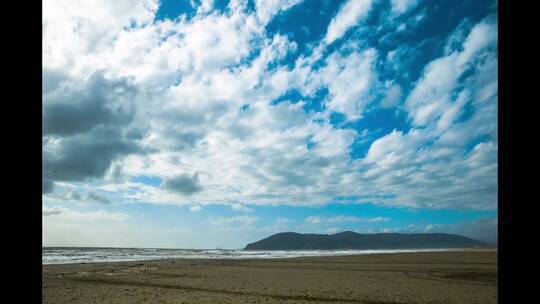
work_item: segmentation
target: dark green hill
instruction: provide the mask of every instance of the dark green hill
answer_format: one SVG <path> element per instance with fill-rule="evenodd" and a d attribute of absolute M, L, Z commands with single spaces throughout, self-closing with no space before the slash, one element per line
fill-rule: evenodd
<path fill-rule="evenodd" d="M 243 250 L 335 250 L 358 249 L 366 250 L 373 249 L 414 249 L 455 248 L 470 248 L 487 246 L 485 243 L 459 235 L 440 233 L 422 233 L 414 234 L 392 233 L 362 234 L 349 231 L 329 235 L 321 234 L 303 234 L 291 232 L 279 233 L 259 241 L 247 245 Z"/>

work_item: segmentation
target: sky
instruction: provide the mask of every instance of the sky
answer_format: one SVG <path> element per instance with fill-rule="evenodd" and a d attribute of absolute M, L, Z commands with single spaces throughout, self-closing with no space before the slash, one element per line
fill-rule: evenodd
<path fill-rule="evenodd" d="M 447 232 L 492 242 L 497 240 L 498 142 L 497 134 L 498 64 L 497 1 L 357 0 L 138 0 L 100 1 L 44 0 L 42 24 L 42 210 L 44 246 L 92 246 L 182 248 L 239 248 L 277 232 L 324 233 L 351 231 L 363 233 L 399 232 L 404 233 Z"/>

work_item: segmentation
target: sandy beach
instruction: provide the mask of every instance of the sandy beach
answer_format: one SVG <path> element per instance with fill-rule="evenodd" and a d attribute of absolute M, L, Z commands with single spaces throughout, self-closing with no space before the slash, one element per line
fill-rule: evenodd
<path fill-rule="evenodd" d="M 469 251 L 380 254 L 376 255 L 250 260 L 201 260 L 187 259 L 109 263 L 54 265 L 44 265 L 42 277 L 43 303 L 262 303 L 363 303 L 367 304 L 428 303 L 497 303 L 497 250 L 471 250 Z"/>

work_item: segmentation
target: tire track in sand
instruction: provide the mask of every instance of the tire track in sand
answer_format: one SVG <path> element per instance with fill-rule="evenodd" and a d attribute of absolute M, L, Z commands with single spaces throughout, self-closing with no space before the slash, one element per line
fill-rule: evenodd
<path fill-rule="evenodd" d="M 290 295 L 270 294 L 250 292 L 233 291 L 229 290 L 207 288 L 190 286 L 167 284 L 142 282 L 123 280 L 108 280 L 96 278 L 63 278 L 66 280 L 74 281 L 84 283 L 90 283 L 122 286 L 141 287 L 149 287 L 182 290 L 187 291 L 204 292 L 224 294 L 239 296 L 249 296 L 270 298 L 280 300 L 289 300 L 313 302 L 326 302 L 330 303 L 335 302 L 366 304 L 416 304 L 418 303 L 406 302 L 384 301 L 353 299 L 330 297 L 317 297 L 305 295 Z"/>

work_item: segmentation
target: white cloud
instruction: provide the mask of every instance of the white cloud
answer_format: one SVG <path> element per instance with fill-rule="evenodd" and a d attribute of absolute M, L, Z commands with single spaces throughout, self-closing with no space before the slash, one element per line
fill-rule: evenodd
<path fill-rule="evenodd" d="M 372 0 L 348 0 L 339 10 L 336 16 L 332 20 L 328 27 L 327 32 L 325 38 L 325 42 L 329 44 L 342 37 L 349 28 L 359 23 L 362 18 L 367 17 L 372 5 Z"/>
<path fill-rule="evenodd" d="M 488 48 L 496 43 L 497 35 L 497 29 L 496 24 L 481 22 L 474 27 L 463 44 L 463 51 L 450 53 L 446 56 L 437 59 L 428 64 L 421 79 L 416 85 L 407 98 L 406 104 L 409 114 L 415 125 L 422 126 L 426 126 L 441 117 L 446 110 L 454 105 L 454 101 L 451 93 L 457 85 L 459 78 L 469 66 L 474 63 L 472 59 L 481 51 Z M 454 120 L 460 112 L 454 110 L 452 116 L 445 119 Z M 463 106 L 465 101 L 457 98 L 458 106 Z M 445 127 L 450 124 L 444 124 Z"/>
<path fill-rule="evenodd" d="M 61 187 L 65 189 L 65 191 L 61 193 L 57 193 L 49 194 L 48 197 L 64 201 L 81 201 L 82 198 L 80 194 L 77 190 L 75 190 L 68 188 L 63 184 L 61 184 Z"/>
<path fill-rule="evenodd" d="M 333 217 L 311 216 L 306 218 L 305 221 L 313 225 L 320 225 L 318 224 L 327 225 L 332 225 L 350 223 L 366 222 L 370 223 L 381 222 L 389 221 L 391 219 L 384 217 L 360 217 L 352 216 L 338 215 Z"/>
<path fill-rule="evenodd" d="M 483 21 L 462 39 L 463 51 L 449 52 L 429 65 L 409 96 L 400 96 L 406 91 L 395 83 L 380 84 L 375 68 L 378 58 L 377 50 L 348 43 L 324 57 L 324 45 L 314 46 L 312 56 L 298 58 L 294 68 L 280 66 L 268 68 L 296 50 L 296 43 L 286 36 L 278 35 L 268 38 L 263 24 L 280 12 L 296 5 L 299 1 L 259 1 L 257 13 L 247 13 L 244 1 L 232 1 L 228 14 L 200 14 L 188 20 L 184 18 L 151 23 L 157 4 L 151 1 L 107 3 L 95 8 L 88 2 L 82 11 L 73 4 L 47 1 L 44 5 L 44 105 L 51 104 L 51 96 L 64 96 L 68 100 L 92 87 L 88 77 L 98 69 L 104 73 L 94 90 L 116 96 L 115 85 L 124 82 L 138 89 L 124 100 L 133 100 L 133 114 L 128 124 L 119 126 L 108 120 L 94 120 L 76 136 L 81 139 L 96 139 L 96 147 L 105 142 L 112 145 L 119 139 L 137 143 L 137 148 L 120 145 L 106 162 L 88 152 L 83 160 L 71 153 L 69 159 L 82 168 L 92 160 L 99 164 L 100 172 L 88 170 L 72 178 L 96 182 L 97 186 L 88 186 L 88 190 L 107 190 L 111 201 L 186 205 L 196 208 L 215 203 L 223 203 L 238 211 L 247 211 L 246 203 L 253 205 L 276 204 L 319 205 L 327 203 L 344 193 L 371 198 L 356 201 L 434 208 L 466 205 L 476 208 L 493 208 L 496 204 L 496 139 L 497 56 L 485 51 L 496 43 L 496 25 Z M 336 128 L 328 122 L 331 111 L 343 113 L 348 121 L 361 119 L 379 89 L 385 90 L 384 106 L 396 106 L 402 97 L 406 99 L 405 108 L 414 125 L 410 132 L 393 132 L 376 140 L 369 149 L 365 159 L 351 160 L 352 145 L 360 135 L 356 130 Z M 349 1 L 341 8 L 329 26 L 325 42 L 333 42 L 369 14 L 372 1 Z M 317 113 L 304 111 L 305 101 L 285 101 L 273 106 L 270 102 L 293 88 L 309 97 L 321 88 L 328 88 L 329 93 L 324 102 L 327 110 Z M 67 155 L 76 138 L 56 135 L 44 139 L 44 152 L 55 157 Z M 166 182 L 179 177 L 184 192 L 167 191 L 163 188 L 128 181 L 133 176 L 147 175 L 159 177 Z M 481 144 L 467 154 L 464 147 L 473 139 L 486 133 L 492 137 L 492 142 Z M 473 66 L 476 72 L 463 83 L 464 91 L 453 95 L 464 69 Z M 475 112 L 467 122 L 456 122 L 466 103 L 474 102 Z M 118 137 L 94 137 L 92 131 L 105 124 L 116 127 L 109 131 Z M 55 192 L 65 190 L 69 185 L 55 180 Z M 387 56 L 398 63 L 401 52 L 395 51 Z M 114 117 L 113 103 L 107 103 L 109 112 L 96 107 Z M 53 193 L 43 197 L 53 200 Z"/>
<path fill-rule="evenodd" d="M 402 96 L 402 92 L 401 88 L 399 84 L 393 84 L 388 87 L 388 88 L 386 92 L 386 96 L 384 98 L 381 102 L 381 107 L 392 107 L 396 106 L 399 102 Z"/>
<path fill-rule="evenodd" d="M 463 50 L 448 54 L 431 62 L 426 68 L 422 77 L 407 98 L 406 108 L 413 122 L 413 128 L 407 133 L 395 131 L 373 142 L 365 158 L 359 162 L 364 174 L 358 178 L 380 191 L 397 195 L 386 203 L 396 205 L 427 208 L 442 208 L 446 207 L 488 209 L 496 208 L 497 200 L 497 147 L 496 60 L 492 47 L 496 42 L 496 25 L 483 21 L 474 27 L 463 43 Z M 466 103 L 471 103 L 476 108 L 467 121 L 459 122 L 455 121 L 463 114 Z M 467 144 L 482 136 L 488 137 L 468 153 L 464 153 Z M 459 80 L 466 68 L 473 68 L 477 71 L 463 80 Z"/>
<path fill-rule="evenodd" d="M 54 206 L 50 207 L 43 207 L 42 211 L 43 217 L 53 217 L 57 219 L 63 220 L 76 221 L 95 221 L 99 220 L 114 221 L 124 221 L 130 218 L 128 214 L 117 212 L 113 212 L 113 213 L 102 210 L 100 210 L 93 212 L 81 212 L 70 209 L 65 207 L 59 206 Z"/>
<path fill-rule="evenodd" d="M 200 212 L 198 211 L 203 210 L 201 209 L 203 208 L 198 205 L 194 205 L 190 207 L 190 210 L 193 212 Z"/>
<path fill-rule="evenodd" d="M 225 217 L 215 218 L 211 219 L 211 224 L 215 226 L 224 226 L 231 225 L 235 224 L 250 225 L 254 223 L 258 220 L 258 217 L 246 215 L 242 215 L 244 216 Z"/>
<path fill-rule="evenodd" d="M 391 9 L 392 13 L 397 14 L 401 14 L 415 7 L 420 1 L 421 0 L 391 0 L 391 5 L 392 5 Z"/>
<path fill-rule="evenodd" d="M 376 218 L 371 218 L 365 220 L 368 222 L 385 222 L 390 220 L 389 218 L 381 217 L 374 217 Z"/>
<path fill-rule="evenodd" d="M 90 69 L 95 62 L 92 57 L 95 52 L 99 53 L 116 35 L 122 28 L 131 24 L 144 25 L 152 22 L 159 3 L 154 0 L 133 1 L 129 0 L 113 1 L 79 1 L 45 0 L 43 4 L 43 67 L 54 69 L 59 68 L 81 76 Z"/>
<path fill-rule="evenodd" d="M 399 229 L 393 228 L 385 228 L 378 230 L 378 232 L 383 233 L 394 233 L 399 232 Z"/>
<path fill-rule="evenodd" d="M 63 212 L 68 211 L 70 210 L 61 206 L 53 206 L 51 207 L 44 207 L 42 211 L 43 216 L 46 216 L 57 215 Z"/>
<path fill-rule="evenodd" d="M 260 22 L 265 25 L 277 14 L 281 11 L 284 11 L 304 1 L 305 0 L 256 0 L 255 3 L 257 17 Z"/>
<path fill-rule="evenodd" d="M 321 221 L 320 217 L 315 216 L 311 216 L 307 218 L 306 217 L 306 221 L 310 223 L 311 224 L 318 224 L 322 223 L 322 219 Z"/>
<path fill-rule="evenodd" d="M 205 14 L 210 12 L 213 8 L 214 4 L 214 0 L 201 0 L 201 2 L 198 8 L 197 9 L 197 14 Z M 192 6 L 194 5 L 193 0 L 192 1 Z"/>
<path fill-rule="evenodd" d="M 231 205 L 231 208 L 236 211 L 245 212 L 251 212 L 254 210 L 250 208 L 249 208 L 244 205 L 240 203 L 235 203 Z"/>
<path fill-rule="evenodd" d="M 355 120 L 361 117 L 362 111 L 367 104 L 372 101 L 372 97 L 369 93 L 372 86 L 376 81 L 376 76 L 373 70 L 373 65 L 378 53 L 373 49 L 368 49 L 362 52 L 353 52 L 347 56 L 343 56 L 339 54 L 333 54 L 326 60 L 327 66 L 322 69 L 319 74 L 323 83 L 327 84 L 330 96 L 327 105 L 329 109 L 345 114 L 349 120 Z"/>

